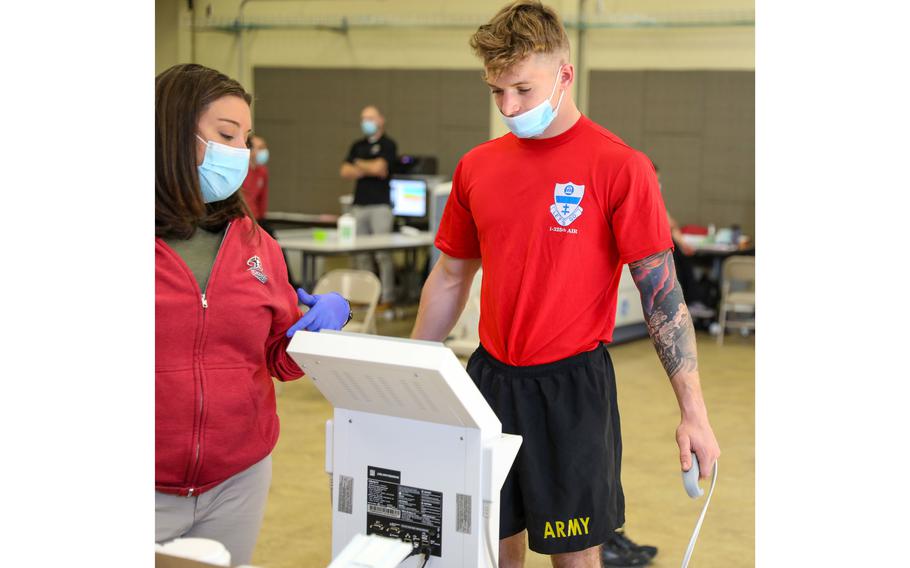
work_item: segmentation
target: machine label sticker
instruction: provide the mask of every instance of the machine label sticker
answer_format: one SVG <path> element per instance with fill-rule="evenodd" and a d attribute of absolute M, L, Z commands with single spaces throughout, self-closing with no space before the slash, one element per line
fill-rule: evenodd
<path fill-rule="evenodd" d="M 430 548 L 431 555 L 441 557 L 442 545 L 442 492 L 401 485 L 401 472 L 368 465 L 367 490 L 367 535 L 375 534 L 398 539 L 411 544 L 416 549 L 426 545 Z"/>
<path fill-rule="evenodd" d="M 339 475 L 339 486 L 338 507 L 338 511 L 343 513 L 352 514 L 353 510 L 352 506 L 353 502 L 353 486 L 354 478 L 350 476 Z"/>
<path fill-rule="evenodd" d="M 471 495 L 456 494 L 456 531 L 466 534 L 471 534 L 471 523 L 472 519 L 471 515 L 472 509 Z"/>

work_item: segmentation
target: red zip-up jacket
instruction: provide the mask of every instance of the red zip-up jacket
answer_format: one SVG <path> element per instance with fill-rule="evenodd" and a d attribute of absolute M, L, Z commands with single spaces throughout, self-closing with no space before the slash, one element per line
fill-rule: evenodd
<path fill-rule="evenodd" d="M 228 226 L 203 292 L 186 263 L 161 239 L 156 237 L 156 491 L 196 496 L 260 461 L 271 452 L 277 441 L 279 427 L 272 376 L 284 381 L 299 378 L 304 373 L 288 354 L 286 331 L 300 316 L 295 292 L 288 282 L 287 268 L 277 242 L 259 227 L 251 234 L 251 221 L 246 217 L 233 220 Z"/>

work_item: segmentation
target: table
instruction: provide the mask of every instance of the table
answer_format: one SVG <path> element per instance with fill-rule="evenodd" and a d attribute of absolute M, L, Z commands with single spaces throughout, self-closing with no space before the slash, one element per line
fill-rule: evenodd
<path fill-rule="evenodd" d="M 408 265 L 413 268 L 416 262 L 417 249 L 433 247 L 435 235 L 429 232 L 423 231 L 413 234 L 395 233 L 357 236 L 351 244 L 343 244 L 338 241 L 336 231 L 325 231 L 326 237 L 320 240 L 314 239 L 314 229 L 297 229 L 295 230 L 282 230 L 277 232 L 277 240 L 282 249 L 302 252 L 301 272 L 302 276 L 302 287 L 311 292 L 316 280 L 316 257 L 321 256 L 334 256 L 364 253 L 402 250 L 406 252 Z"/>
<path fill-rule="evenodd" d="M 287 224 L 292 226 L 305 227 L 334 227 L 337 225 L 338 215 L 330 214 L 312 214 L 276 211 L 268 211 L 265 216 L 265 220 L 273 224 Z"/>
<path fill-rule="evenodd" d="M 722 243 L 712 242 L 707 236 L 684 234 L 683 236 L 685 243 L 691 246 L 695 249 L 694 258 L 705 260 L 710 260 L 712 265 L 711 273 L 716 281 L 720 282 L 722 276 L 721 271 L 723 260 L 728 257 L 734 255 L 754 255 L 754 245 L 742 246 L 730 243 Z"/>
<path fill-rule="evenodd" d="M 754 246 L 743 248 L 736 245 L 711 243 L 712 244 L 700 244 L 694 245 L 695 251 L 694 257 L 711 260 L 712 264 L 711 274 L 718 283 L 722 280 L 722 266 L 723 260 L 730 256 L 737 255 L 749 255 L 754 256 L 755 250 Z"/>

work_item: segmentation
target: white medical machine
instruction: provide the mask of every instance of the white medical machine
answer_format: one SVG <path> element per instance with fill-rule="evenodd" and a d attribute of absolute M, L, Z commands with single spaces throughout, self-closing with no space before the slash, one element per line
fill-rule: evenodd
<path fill-rule="evenodd" d="M 332 557 L 337 558 L 357 534 L 396 538 L 413 546 L 413 553 L 398 566 L 405 568 L 474 568 L 498 565 L 499 492 L 519 449 L 521 437 L 502 433 L 501 424 L 450 348 L 438 343 L 323 330 L 319 333 L 297 332 L 287 350 L 334 408 L 334 418 L 326 422 L 326 471 L 332 475 Z"/>

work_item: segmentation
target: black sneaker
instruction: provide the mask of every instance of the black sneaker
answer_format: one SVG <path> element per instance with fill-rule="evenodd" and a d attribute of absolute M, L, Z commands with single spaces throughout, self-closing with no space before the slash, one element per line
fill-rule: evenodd
<path fill-rule="evenodd" d="M 623 546 L 643 554 L 648 557 L 649 560 L 654 558 L 657 554 L 658 550 L 657 547 L 649 545 L 639 545 L 626 536 L 623 529 L 619 529 L 615 534 L 615 539 L 623 543 Z"/>
<path fill-rule="evenodd" d="M 650 562 L 651 557 L 633 547 L 634 543 L 625 538 L 619 538 L 621 533 L 615 533 L 602 545 L 601 556 L 603 567 L 617 568 L 645 566 Z"/>

